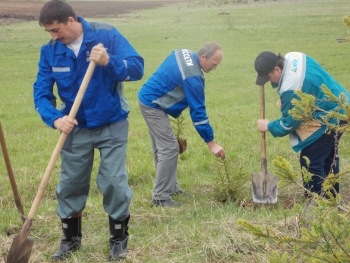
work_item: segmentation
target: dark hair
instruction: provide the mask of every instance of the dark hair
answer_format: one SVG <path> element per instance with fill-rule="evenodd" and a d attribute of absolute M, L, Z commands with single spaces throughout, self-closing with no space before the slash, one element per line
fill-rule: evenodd
<path fill-rule="evenodd" d="M 276 63 L 276 66 L 282 69 L 284 68 L 285 57 L 280 53 L 279 53 L 277 57 L 278 57 L 278 59 Z"/>
<path fill-rule="evenodd" d="M 72 7 L 63 0 L 52 0 L 48 2 L 47 2 L 42 8 L 39 15 L 39 25 L 42 26 L 46 24 L 51 24 L 55 22 L 60 23 L 65 23 L 68 21 L 69 17 L 73 17 L 76 21 L 76 14 Z"/>
<path fill-rule="evenodd" d="M 198 56 L 200 57 L 203 56 L 208 59 L 212 57 L 218 50 L 221 50 L 221 48 L 218 44 L 213 42 L 214 43 L 208 43 L 203 46 L 198 52 Z"/>

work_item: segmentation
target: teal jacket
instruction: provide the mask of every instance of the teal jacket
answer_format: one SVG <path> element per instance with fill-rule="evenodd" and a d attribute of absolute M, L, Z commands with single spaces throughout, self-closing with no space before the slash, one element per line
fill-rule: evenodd
<path fill-rule="evenodd" d="M 298 152 L 320 138 L 327 129 L 325 125 L 316 124 L 305 128 L 300 128 L 302 122 L 292 118 L 288 112 L 293 106 L 291 102 L 296 96 L 295 91 L 300 90 L 304 93 L 313 95 L 316 99 L 317 106 L 324 111 L 330 111 L 339 106 L 335 103 L 326 101 L 326 97 L 321 88 L 323 84 L 327 86 L 335 96 L 339 97 L 340 94 L 344 94 L 350 101 L 350 93 L 331 76 L 322 66 L 309 56 L 299 52 L 290 52 L 285 55 L 285 61 L 283 71 L 280 80 L 278 84 L 277 91 L 280 97 L 282 117 L 268 123 L 268 129 L 274 137 L 281 137 L 289 134 L 291 145 L 294 151 Z M 324 113 L 318 110 L 314 115 L 317 119 L 321 119 Z"/>

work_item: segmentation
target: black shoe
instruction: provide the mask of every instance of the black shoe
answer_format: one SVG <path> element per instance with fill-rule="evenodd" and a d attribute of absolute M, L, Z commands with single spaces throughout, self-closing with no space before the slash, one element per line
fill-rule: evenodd
<path fill-rule="evenodd" d="M 182 190 L 183 189 L 180 189 L 176 191 L 171 194 L 171 195 L 176 196 L 180 195 L 185 197 L 189 197 L 193 196 L 191 194 L 187 192 Z"/>
<path fill-rule="evenodd" d="M 62 260 L 67 258 L 70 257 L 71 253 L 78 250 L 81 247 L 80 238 L 76 238 L 69 241 L 63 241 L 62 239 L 61 244 L 59 250 L 51 256 L 51 259 L 55 261 L 58 260 Z"/>
<path fill-rule="evenodd" d="M 181 206 L 181 203 L 173 201 L 174 200 L 169 199 L 167 200 L 153 200 L 152 202 L 153 206 L 175 207 Z"/>
<path fill-rule="evenodd" d="M 111 251 L 110 249 L 109 261 L 113 261 L 115 260 L 117 261 L 122 259 L 126 257 L 128 253 L 127 247 L 128 237 L 127 235 L 123 240 L 118 241 L 114 241 L 114 243 L 111 243 L 110 246 Z"/>

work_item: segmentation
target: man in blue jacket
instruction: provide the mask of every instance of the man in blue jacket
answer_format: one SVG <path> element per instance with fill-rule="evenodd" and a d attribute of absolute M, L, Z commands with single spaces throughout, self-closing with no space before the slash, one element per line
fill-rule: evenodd
<path fill-rule="evenodd" d="M 336 97 L 343 93 L 350 101 L 350 93 L 343 87 L 324 69 L 314 59 L 300 52 L 292 52 L 288 53 L 284 56 L 268 51 L 264 51 L 258 55 L 255 61 L 255 69 L 258 74 L 256 81 L 256 85 L 263 85 L 270 80 L 273 88 L 276 88 L 280 98 L 279 103 L 282 115 L 279 119 L 272 121 L 265 119 L 258 120 L 258 130 L 263 132 L 268 131 L 275 137 L 290 136 L 290 143 L 295 152 L 300 152 L 300 163 L 301 167 L 305 167 L 312 175 L 311 182 L 304 182 L 304 186 L 306 190 L 305 195 L 308 196 L 308 190 L 323 196 L 322 185 L 325 178 L 329 173 L 338 174 L 339 170 L 338 143 L 341 135 L 334 131 L 327 133 L 327 126 L 317 121 L 306 125 L 302 121 L 293 119 L 289 112 L 293 106 L 291 102 L 293 98 L 297 98 L 295 91 L 301 90 L 304 93 L 313 95 L 316 99 L 316 106 L 322 109 L 314 114 L 317 119 L 321 120 L 325 112 L 331 111 L 338 107 L 336 103 L 327 101 L 326 96 L 320 87 L 325 84 Z M 332 192 L 335 196 L 339 191 L 339 183 L 336 183 Z M 339 120 L 333 119 L 334 124 L 341 124 Z M 308 164 L 305 156 L 310 162 Z"/>
<path fill-rule="evenodd" d="M 179 203 L 172 200 L 170 195 L 184 193 L 179 187 L 177 183 L 177 166 L 179 150 L 179 145 L 172 129 L 168 115 L 176 118 L 179 117 L 184 109 L 189 108 L 191 119 L 197 131 L 206 143 L 211 151 L 216 157 L 225 158 L 225 153 L 223 148 L 214 141 L 214 134 L 206 113 L 204 88 L 205 84 L 203 72 L 208 73 L 216 68 L 221 62 L 223 54 L 219 45 L 215 43 L 210 43 L 205 45 L 196 53 L 186 49 L 179 49 L 172 52 L 146 82 L 139 91 L 138 96 L 140 109 L 147 125 L 151 139 L 156 170 L 156 175 L 152 197 L 154 206 L 169 206 L 171 207 L 180 205 Z"/>
<path fill-rule="evenodd" d="M 51 256 L 53 260 L 62 260 L 81 247 L 81 216 L 89 193 L 91 174 L 94 157 L 94 149 L 98 149 L 101 157 L 99 171 L 97 177 L 97 185 L 103 195 L 103 207 L 109 218 L 110 240 L 110 252 L 109 259 L 113 260 L 125 257 L 127 252 L 129 209 L 132 193 L 129 187 L 126 166 L 126 154 L 128 135 L 128 119 L 129 108 L 123 93 L 123 82 L 140 80 L 143 76 L 144 64 L 143 59 L 132 46 L 113 26 L 100 23 L 89 23 L 81 17 L 77 17 L 71 6 L 61 0 L 53 0 L 46 3 L 40 11 L 39 24 L 50 34 L 52 39 L 46 44 L 41 47 L 37 78 L 34 84 L 34 101 L 36 110 L 47 125 L 68 135 L 61 153 L 62 160 L 60 178 L 56 191 L 58 203 L 57 213 L 61 220 L 63 236 L 59 250 Z M 96 67 L 75 119 L 69 117 L 69 113 L 90 61 L 95 61 Z M 56 98 L 53 90 L 55 83 L 57 87 L 57 92 L 62 104 L 60 108 L 56 108 Z"/>

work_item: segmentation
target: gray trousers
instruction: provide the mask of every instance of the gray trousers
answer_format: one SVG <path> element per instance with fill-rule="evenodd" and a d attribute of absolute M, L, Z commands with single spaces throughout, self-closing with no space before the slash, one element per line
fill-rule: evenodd
<path fill-rule="evenodd" d="M 171 126 L 169 118 L 164 111 L 148 107 L 139 102 L 139 106 L 142 114 L 148 127 L 152 145 L 156 174 L 152 196 L 154 200 L 166 200 L 171 199 L 171 194 L 172 194 L 180 189 L 177 183 L 177 168 L 179 149 L 178 143 Z"/>
<path fill-rule="evenodd" d="M 68 136 L 61 152 L 61 158 L 62 162 L 61 167 L 60 179 L 56 189 L 56 193 L 58 201 L 57 213 L 62 218 L 68 218 L 81 213 L 85 207 L 90 188 L 90 181 L 94 158 L 95 149 L 98 149 L 100 156 L 100 163 L 96 181 L 97 185 L 103 196 L 103 206 L 106 213 L 116 220 L 123 220 L 129 216 L 129 208 L 132 196 L 132 192 L 128 184 L 128 178 L 126 168 L 126 154 L 128 134 L 128 121 L 125 120 L 93 129 L 87 129 L 76 127 L 73 130 Z"/>

